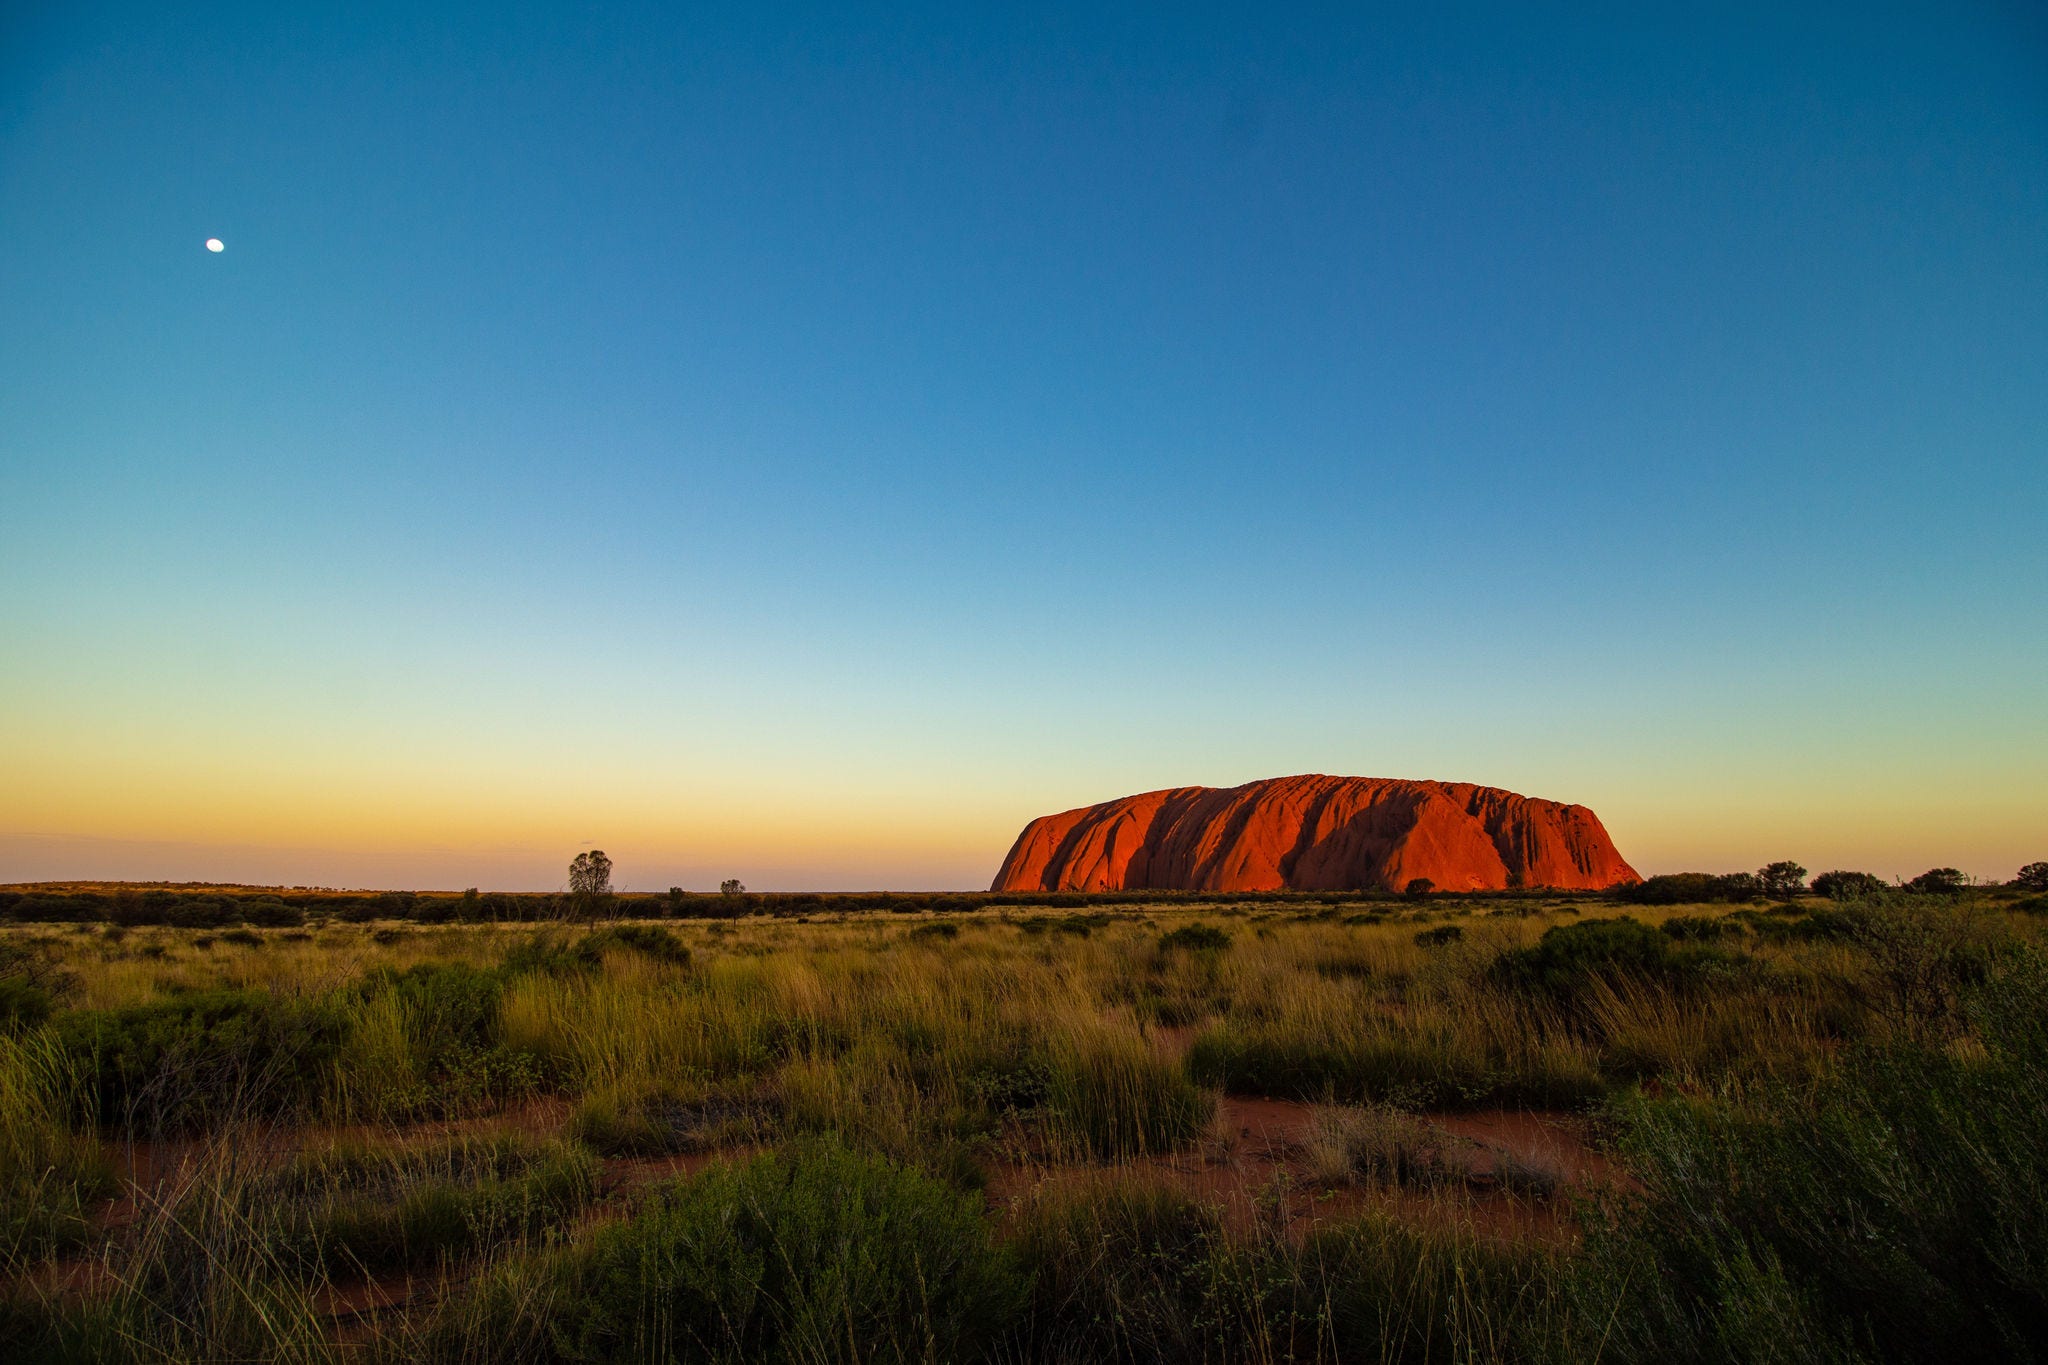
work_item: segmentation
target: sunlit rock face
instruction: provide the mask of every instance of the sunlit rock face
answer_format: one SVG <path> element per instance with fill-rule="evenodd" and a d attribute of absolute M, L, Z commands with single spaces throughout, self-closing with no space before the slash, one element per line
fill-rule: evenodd
<path fill-rule="evenodd" d="M 1640 881 L 1590 809 L 1472 784 L 1305 775 L 1262 780 L 1227 789 L 1188 787 L 1151 792 L 1037 818 L 1024 828 L 991 885 L 994 891 L 1127 890 L 1402 890 L 1421 878 L 1446 891 L 1540 887 L 1587 890 Z"/>

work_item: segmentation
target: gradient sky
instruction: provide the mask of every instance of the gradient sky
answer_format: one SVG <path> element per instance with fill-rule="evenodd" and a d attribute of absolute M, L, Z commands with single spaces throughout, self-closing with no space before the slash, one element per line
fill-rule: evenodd
<path fill-rule="evenodd" d="M 359 885 L 547 887 L 594 841 L 630 888 L 983 886 L 1028 817 L 1140 790 L 1310 771 L 1475 781 L 1592 806 L 1640 870 L 1747 868 L 1778 857 L 1899 875 L 1943 863 L 1997 878 L 2048 852 L 2048 21 L 2039 5 L 1411 7 L 1280 17 L 1256 8 L 1052 9 L 467 5 L 9 5 L 0 33 L 0 879 L 119 876 Z"/>

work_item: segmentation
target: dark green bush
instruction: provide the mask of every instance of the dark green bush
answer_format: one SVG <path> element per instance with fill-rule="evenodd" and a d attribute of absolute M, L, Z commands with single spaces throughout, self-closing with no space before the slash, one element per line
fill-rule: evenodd
<path fill-rule="evenodd" d="M 1543 1343 L 1555 1299 L 1556 1259 L 1547 1253 L 1483 1241 L 1471 1235 L 1374 1216 L 1321 1224 L 1299 1243 L 1272 1231 L 1234 1236 L 1218 1210 L 1170 1187 L 1122 1178 L 1044 1196 L 1021 1216 L 1014 1241 L 1032 1282 L 1030 1302 L 998 1359 L 1027 1361 L 1154 1362 L 1319 1361 L 1444 1361 L 1514 1359 Z"/>
<path fill-rule="evenodd" d="M 1955 895 L 1967 890 L 1970 884 L 1967 876 L 1957 869 L 1945 867 L 1926 870 L 1906 883 L 1905 889 L 1912 892 L 1924 894 Z"/>
<path fill-rule="evenodd" d="M 1162 953 L 1178 950 L 1199 953 L 1213 953 L 1228 949 L 1231 941 L 1228 931 L 1206 924 L 1190 924 L 1163 934 L 1157 943 Z"/>
<path fill-rule="evenodd" d="M 1821 873 L 1812 880 L 1811 889 L 1815 894 L 1834 900 L 1852 900 L 1880 894 L 1889 889 L 1883 880 L 1871 874 L 1837 869 Z"/>
<path fill-rule="evenodd" d="M 1728 918 L 1693 915 L 1679 915 L 1665 919 L 1658 928 L 1668 937 L 1679 942 L 1710 942 L 1740 933 L 1740 925 Z"/>
<path fill-rule="evenodd" d="M 1596 978 L 1636 977 L 1661 980 L 1669 985 L 1680 985 L 1712 966 L 1732 961 L 1724 951 L 1703 945 L 1680 944 L 1646 923 L 1624 916 L 1610 919 L 1585 920 L 1549 928 L 1536 945 L 1503 953 L 1493 966 L 1493 976 L 1504 985 L 1564 1000 L 1578 998 Z"/>
<path fill-rule="evenodd" d="M 248 991 L 219 990 L 184 994 L 170 999 L 117 1010 L 71 1012 L 58 1016 L 53 1026 L 60 1044 L 84 1076 L 101 1122 L 135 1133 L 182 1130 L 240 1117 L 290 1112 L 314 1096 L 339 1045 L 344 1023 L 334 1007 Z"/>
<path fill-rule="evenodd" d="M 1614 899 L 1637 905 L 1670 905 L 1713 902 L 1754 900 L 1762 894 L 1762 884 L 1754 873 L 1714 874 L 1695 873 L 1657 874 L 1638 883 L 1614 887 L 1607 894 Z"/>
<path fill-rule="evenodd" d="M 405 1006 L 409 1026 L 433 1054 L 456 1046 L 487 1047 L 496 1042 L 498 1010 L 505 984 L 502 972 L 458 962 L 420 964 L 400 970 L 381 968 L 368 973 L 357 989 L 366 998 L 389 991 Z"/>
<path fill-rule="evenodd" d="M 333 1276 L 431 1265 L 447 1257 L 559 1226 L 596 1196 L 597 1163 L 588 1152 L 558 1142 L 540 1143 L 505 1136 L 410 1148 L 347 1148 L 303 1156 L 258 1186 L 257 1197 L 282 1215 L 284 1249 L 304 1264 L 321 1266 Z"/>
<path fill-rule="evenodd" d="M 0 1032 L 32 1027 L 47 1020 L 60 998 L 70 993 L 75 983 L 75 975 L 62 966 L 44 944 L 10 936 L 0 937 Z"/>
<path fill-rule="evenodd" d="M 1605 1094 L 1600 1077 L 1585 1070 L 1523 1069 L 1498 1057 L 1488 1058 L 1444 1040 L 1390 1034 L 1356 1042 L 1276 1034 L 1255 1027 L 1226 1023 L 1203 1030 L 1189 1047 L 1186 1065 L 1192 1078 L 1236 1094 L 1450 1109 L 1501 1105 L 1578 1106 Z"/>
<path fill-rule="evenodd" d="M 1013 1239 L 1032 1290 L 1027 1307 L 1001 1358 L 1023 1360 L 1128 1362 L 1254 1359 L 1246 1348 L 1258 1296 L 1232 1269 L 1230 1246 L 1219 1211 L 1167 1186 L 1123 1179 L 1047 1193 L 1024 1212 Z M 1238 1288 L 1237 1302 L 1226 1306 L 1226 1292 Z"/>
<path fill-rule="evenodd" d="M 512 949 L 503 960 L 506 972 L 545 974 L 561 976 L 600 971 L 606 951 L 630 951 L 660 963 L 687 967 L 691 957 L 690 950 L 673 931 L 658 925 L 617 924 L 572 939 L 555 930 L 543 930 Z"/>
<path fill-rule="evenodd" d="M 1578 1285 L 1585 1350 L 1603 1342 L 1614 1358 L 1647 1360 L 1862 1359 L 1909 1362 L 2043 1359 L 2048 1324 L 2048 1124 L 2048 961 L 2031 951 L 2007 956 L 1965 999 L 1986 1055 L 1913 1045 L 1862 1051 L 1812 1091 L 1769 1088 L 1731 1102 L 1634 1100 L 1616 1115 L 1625 1159 L 1644 1184 L 1643 1197 L 1595 1225 Z"/>
<path fill-rule="evenodd" d="M 1464 936 L 1463 928 L 1456 924 L 1446 924 L 1417 932 L 1413 938 L 1417 946 L 1428 948 L 1444 946 L 1461 940 Z"/>
<path fill-rule="evenodd" d="M 734 1166 L 717 1166 L 660 1194 L 625 1221 L 607 1226 L 549 1267 L 557 1289 L 552 1323 L 509 1332 L 522 1358 L 579 1361 L 832 1362 L 971 1361 L 1011 1319 L 1026 1290 L 1010 1258 L 993 1246 L 979 1198 L 957 1192 L 916 1171 L 849 1151 L 830 1140 L 814 1140 Z M 469 1343 L 467 1354 L 486 1359 L 500 1343 Z M 471 1320 L 506 1322 L 516 1313 L 478 1313 Z"/>
<path fill-rule="evenodd" d="M 579 953 L 594 961 L 601 962 L 602 953 L 612 950 L 630 951 L 657 962 L 677 966 L 687 966 L 691 959 L 691 951 L 674 932 L 662 926 L 627 923 L 609 926 L 590 935 L 577 945 Z"/>

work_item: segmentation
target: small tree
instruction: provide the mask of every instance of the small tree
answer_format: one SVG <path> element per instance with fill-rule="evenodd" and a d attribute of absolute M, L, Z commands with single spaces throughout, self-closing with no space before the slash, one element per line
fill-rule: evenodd
<path fill-rule="evenodd" d="M 572 861 L 569 871 L 569 889 L 573 911 L 579 918 L 594 919 L 610 907 L 612 896 L 612 862 L 602 850 L 593 849 L 580 854 Z"/>
<path fill-rule="evenodd" d="M 1806 869 L 1792 861 L 1785 860 L 1773 862 L 1758 870 L 1756 875 L 1765 896 L 1780 900 L 1788 900 L 1797 895 L 1803 889 Z"/>
<path fill-rule="evenodd" d="M 722 895 L 730 897 L 742 894 L 746 890 L 743 884 L 737 877 L 721 881 L 720 890 Z"/>
<path fill-rule="evenodd" d="M 1837 901 L 1862 898 L 1884 892 L 1888 885 L 1880 878 L 1870 873 L 1837 869 L 1824 872 L 1813 879 L 1811 889 L 1815 894 Z"/>
<path fill-rule="evenodd" d="M 2014 879 L 2013 885 L 2020 889 L 2035 892 L 2048 892 L 2048 862 L 2038 861 L 2022 867 Z"/>
<path fill-rule="evenodd" d="M 1411 899 L 1424 899 L 1431 895 L 1436 889 L 1435 883 L 1429 878 L 1418 877 L 1410 880 L 1404 890 L 1404 895 Z"/>
<path fill-rule="evenodd" d="M 1913 892 L 1927 894 L 1956 894 L 1968 888 L 1969 881 L 1966 875 L 1957 869 L 1944 867 L 1928 870 L 1906 883 L 1906 889 Z"/>

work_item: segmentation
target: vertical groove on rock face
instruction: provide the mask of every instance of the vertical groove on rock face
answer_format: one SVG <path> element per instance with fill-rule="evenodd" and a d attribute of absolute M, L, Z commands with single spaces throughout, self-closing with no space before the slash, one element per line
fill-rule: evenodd
<path fill-rule="evenodd" d="M 1590 809 L 1467 784 L 1305 775 L 1260 781 L 1229 789 L 1179 788 L 1141 794 L 1032 820 L 1021 832 L 993 882 L 993 891 L 1134 890 L 1402 890 L 1413 880 L 1426 879 L 1442 890 L 1498 890 L 1513 885 L 1581 890 L 1639 881 Z"/>

